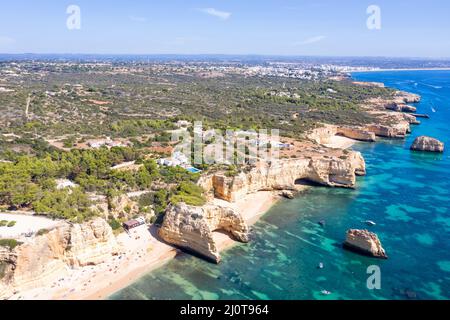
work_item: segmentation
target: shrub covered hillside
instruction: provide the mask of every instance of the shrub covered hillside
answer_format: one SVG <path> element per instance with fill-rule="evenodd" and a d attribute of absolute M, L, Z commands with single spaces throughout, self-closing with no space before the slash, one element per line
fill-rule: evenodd
<path fill-rule="evenodd" d="M 96 150 L 75 150 L 68 152 L 53 152 L 42 157 L 22 156 L 13 162 L 0 163 L 0 205 L 12 209 L 19 209 L 28 208 L 55 218 L 61 218 L 73 221 L 83 221 L 92 217 L 91 202 L 87 193 L 93 193 L 113 197 L 122 193 L 140 190 L 147 190 L 161 186 L 162 190 L 157 190 L 152 203 L 159 213 L 163 212 L 169 201 L 184 201 L 190 204 L 198 205 L 204 202 L 202 190 L 194 184 L 199 178 L 198 174 L 193 174 L 181 168 L 160 168 L 154 160 L 143 160 L 139 152 L 131 148 L 104 148 Z M 139 170 L 123 171 L 111 170 L 112 166 L 127 161 L 138 161 Z M 56 179 L 69 179 L 77 185 L 72 188 L 57 189 Z"/>

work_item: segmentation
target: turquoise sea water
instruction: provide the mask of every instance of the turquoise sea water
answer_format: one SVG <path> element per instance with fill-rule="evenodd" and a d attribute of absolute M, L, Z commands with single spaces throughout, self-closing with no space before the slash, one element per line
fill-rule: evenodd
<path fill-rule="evenodd" d="M 424 100 L 418 105 L 419 112 L 430 114 L 431 120 L 422 119 L 422 125 L 414 127 L 412 135 L 405 140 L 383 140 L 375 144 L 358 144 L 353 148 L 362 152 L 367 162 L 368 175 L 359 179 L 357 190 L 312 188 L 296 199 L 279 203 L 254 226 L 251 243 L 234 247 L 223 254 L 223 262 L 217 266 L 187 255 L 183 255 L 161 268 L 147 275 L 132 285 L 113 295 L 110 299 L 450 299 L 450 152 L 446 151 L 443 155 L 416 153 L 408 151 L 413 139 L 419 135 L 430 135 L 444 141 L 450 149 L 450 71 L 400 72 L 361 73 L 353 75 L 357 80 L 383 82 L 392 87 L 421 94 Z M 340 248 L 348 228 L 368 228 L 361 222 L 370 219 L 378 224 L 370 229 L 378 234 L 390 258 L 386 261 L 363 257 Z M 368 276 L 366 272 L 369 265 L 378 265 L 381 269 L 381 290 L 368 290 L 366 283 Z M 330 296 L 322 296 L 321 290 L 332 291 Z M 326 220 L 325 228 L 318 225 L 320 220 Z M 321 261 L 325 269 L 316 268 Z"/>

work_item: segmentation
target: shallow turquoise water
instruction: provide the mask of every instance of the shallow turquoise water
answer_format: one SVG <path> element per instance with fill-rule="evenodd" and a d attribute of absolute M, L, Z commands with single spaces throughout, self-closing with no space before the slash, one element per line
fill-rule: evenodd
<path fill-rule="evenodd" d="M 353 148 L 362 152 L 367 162 L 368 175 L 359 179 L 357 190 L 314 188 L 292 201 L 284 201 L 272 208 L 269 213 L 254 226 L 251 244 L 237 246 L 223 254 L 223 262 L 217 266 L 187 255 L 183 255 L 161 268 L 147 275 L 129 287 L 113 295 L 110 299 L 409 299 L 450 299 L 450 154 L 447 150 L 443 155 L 412 153 L 408 148 L 416 136 L 424 134 L 433 136 L 445 142 L 450 148 L 450 71 L 421 71 L 417 72 L 399 72 L 365 73 L 354 75 L 358 80 L 379 81 L 400 89 L 418 93 L 423 96 L 423 102 L 418 105 L 419 113 L 429 113 L 432 118 L 415 127 L 412 135 L 405 141 L 383 140 L 376 144 L 359 144 Z M 379 236 L 390 258 L 384 261 L 364 257 L 345 251 L 340 247 L 348 228 L 368 228 L 361 222 L 369 219 L 375 221 L 378 225 L 372 228 Z M 381 269 L 381 290 L 368 290 L 366 283 L 368 277 L 366 270 L 369 265 L 378 265 Z M 322 289 L 333 292 L 329 297 L 321 295 Z M 326 226 L 322 227 L 317 224 L 321 220 L 326 220 Z M 320 271 L 317 267 L 321 261 L 326 267 Z"/>

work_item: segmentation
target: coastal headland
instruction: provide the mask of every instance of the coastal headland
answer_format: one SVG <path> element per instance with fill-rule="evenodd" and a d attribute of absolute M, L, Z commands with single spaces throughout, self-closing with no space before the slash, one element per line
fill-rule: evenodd
<path fill-rule="evenodd" d="M 330 125 L 325 123 L 312 130 L 300 141 L 291 141 L 299 153 L 294 157 L 281 159 L 275 163 L 258 163 L 235 175 L 218 172 L 203 176 L 198 183 L 205 191 L 207 203 L 199 208 L 181 204 L 170 206 L 160 228 L 143 226 L 115 237 L 110 226 L 101 218 L 82 224 L 66 223 L 36 237 L 33 241 L 10 249 L 1 249 L 0 254 L 2 276 L 0 284 L 0 297 L 12 299 L 103 299 L 140 278 L 144 274 L 163 265 L 184 251 L 193 252 L 214 262 L 220 262 L 220 252 L 239 242 L 248 242 L 249 228 L 281 198 L 281 193 L 286 190 L 296 192 L 312 185 L 321 185 L 329 187 L 357 188 L 357 176 L 366 174 L 365 162 L 361 154 L 350 149 L 351 145 L 359 141 L 374 143 L 379 138 L 404 139 L 411 131 L 411 125 L 420 124 L 405 106 L 421 101 L 418 95 L 397 91 L 392 98 L 380 98 L 367 100 L 361 108 L 374 117 L 375 121 L 362 125 Z"/>

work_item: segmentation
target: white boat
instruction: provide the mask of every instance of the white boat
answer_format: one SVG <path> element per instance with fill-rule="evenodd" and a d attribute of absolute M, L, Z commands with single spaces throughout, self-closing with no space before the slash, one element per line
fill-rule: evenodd
<path fill-rule="evenodd" d="M 376 226 L 376 223 L 370 220 L 368 220 L 364 222 L 366 224 L 370 226 Z"/>
<path fill-rule="evenodd" d="M 318 269 L 324 269 L 324 265 L 321 261 L 321 263 L 319 263 Z"/>
<path fill-rule="evenodd" d="M 325 295 L 331 295 L 332 293 L 330 291 L 324 290 L 320 292 L 322 293 L 320 294 Z"/>

